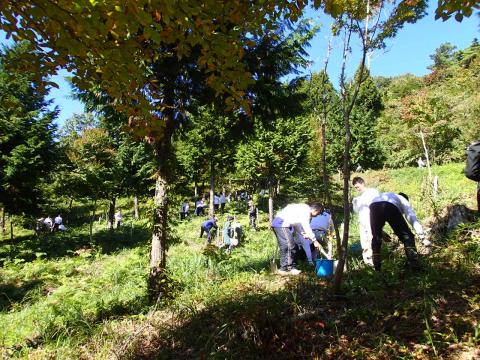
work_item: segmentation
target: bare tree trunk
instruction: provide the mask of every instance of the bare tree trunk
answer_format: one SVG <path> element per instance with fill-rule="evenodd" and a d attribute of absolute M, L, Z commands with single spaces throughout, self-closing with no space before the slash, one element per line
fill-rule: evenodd
<path fill-rule="evenodd" d="M 209 200 L 209 217 L 213 217 L 214 215 L 214 192 L 215 184 L 214 163 L 213 159 L 210 159 L 210 181 Z"/>
<path fill-rule="evenodd" d="M 162 120 L 165 124 L 163 136 L 155 142 L 155 157 L 157 161 L 156 182 L 154 200 L 153 226 L 151 246 L 150 267 L 150 272 L 148 282 L 148 294 L 150 302 L 158 302 L 162 297 L 168 285 L 165 272 L 166 262 L 166 249 L 167 227 L 168 205 L 168 195 L 167 191 L 169 182 L 168 161 L 172 155 L 171 139 L 173 132 L 173 114 L 171 109 L 167 109 L 163 116 Z M 174 104 L 174 95 L 173 88 L 167 88 L 165 100 L 168 104 Z"/>
<path fill-rule="evenodd" d="M 5 208 L 2 208 L 1 225 L 2 238 L 3 237 L 4 237 L 6 233 L 5 220 L 6 219 L 5 212 Z"/>
<path fill-rule="evenodd" d="M 168 204 L 167 190 L 168 184 L 168 179 L 166 165 L 164 162 L 168 154 L 158 149 L 156 156 L 161 158 L 158 159 L 159 163 L 156 173 L 156 182 L 154 200 L 154 217 L 151 246 L 150 267 L 150 274 L 148 284 L 148 288 L 149 298 L 152 303 L 158 301 L 162 296 L 165 284 L 161 282 L 165 275 L 164 272 L 166 264 L 166 246 L 167 226 Z M 170 149 L 169 143 L 159 147 L 163 149 L 164 146 Z M 170 142 L 170 138 L 166 141 Z"/>
<path fill-rule="evenodd" d="M 134 196 L 134 219 L 139 219 L 139 213 L 138 200 L 138 196 L 136 193 Z"/>
<path fill-rule="evenodd" d="M 117 198 L 113 197 L 110 200 L 109 204 L 108 217 L 108 224 L 109 230 L 113 230 L 114 222 L 115 211 L 116 199 Z"/>
<path fill-rule="evenodd" d="M 194 194 L 195 202 L 198 198 L 198 185 L 196 179 L 194 182 Z"/>
<path fill-rule="evenodd" d="M 70 214 L 73 204 L 73 198 L 74 197 L 70 198 L 68 210 Z"/>
<path fill-rule="evenodd" d="M 14 237 L 13 226 L 13 222 L 11 216 L 9 216 L 10 224 L 10 239 L 12 242 L 13 244 Z"/>
<path fill-rule="evenodd" d="M 269 215 L 269 219 L 270 225 L 272 225 L 273 219 L 273 206 L 274 201 L 273 196 L 274 198 L 273 190 L 273 186 L 272 181 L 270 178 L 268 183 L 269 187 L 269 196 L 268 203 Z"/>
<path fill-rule="evenodd" d="M 89 230 L 90 240 L 92 243 L 93 239 L 93 223 L 95 216 L 96 208 L 96 204 L 97 200 L 95 197 L 92 207 L 92 212 L 90 218 Z"/>
<path fill-rule="evenodd" d="M 360 87 L 364 80 L 363 76 L 368 48 L 368 39 L 364 37 L 362 55 L 359 72 L 355 82 L 353 94 L 349 97 L 346 87 L 345 80 L 346 59 L 349 51 L 353 20 L 351 20 L 346 31 L 344 43 L 342 69 L 340 79 L 340 86 L 342 98 L 342 110 L 344 123 L 345 137 L 345 143 L 343 163 L 343 187 L 344 227 L 342 242 L 337 244 L 337 248 L 338 264 L 335 272 L 334 281 L 334 293 L 340 293 L 345 264 L 347 258 L 350 218 L 350 201 L 349 197 L 350 181 L 350 157 L 351 141 L 350 118 L 351 113 L 356 101 Z"/>

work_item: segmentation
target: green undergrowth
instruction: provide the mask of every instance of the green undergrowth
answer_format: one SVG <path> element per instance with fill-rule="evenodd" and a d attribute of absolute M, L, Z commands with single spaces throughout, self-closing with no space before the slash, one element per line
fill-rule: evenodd
<path fill-rule="evenodd" d="M 383 274 L 378 274 L 363 265 L 360 252 L 354 245 L 359 242 L 354 218 L 348 267 L 344 276 L 341 295 L 333 295 L 331 280 L 316 277 L 313 268 L 302 262 L 303 274 L 297 277 L 281 277 L 271 272 L 271 260 L 277 258 L 275 238 L 267 225 L 267 214 L 260 213 L 259 231 L 250 230 L 246 213 L 240 214 L 240 206 L 237 215 L 246 233 L 240 245 L 229 254 L 217 248 L 221 240 L 218 235 L 208 247 L 205 238 L 199 239 L 201 222 L 207 217 L 194 217 L 184 223 L 172 218 L 170 222 L 167 257 L 167 276 L 170 293 L 155 305 L 148 304 L 146 284 L 148 276 L 150 224 L 147 219 L 135 221 L 127 217 L 123 228 L 112 232 L 97 222 L 90 240 L 87 223 L 71 226 L 68 232 L 51 234 L 38 238 L 26 236 L 13 243 L 5 239 L 0 247 L 0 355 L 7 358 L 104 359 L 108 358 L 131 359 L 284 359 L 309 358 L 332 359 L 450 359 L 475 357 L 480 340 L 480 221 L 462 224 L 435 243 L 432 253 L 421 257 L 425 272 L 413 273 L 406 269 L 402 246 L 394 239 L 383 247 Z M 392 171 L 369 172 L 363 175 L 373 185 L 385 190 L 409 192 L 421 219 L 432 211 L 430 204 L 420 199 L 424 170 L 411 168 Z M 435 170 L 443 180 L 441 189 L 446 203 L 471 203 L 475 187 L 462 182 L 463 191 L 453 187 L 456 181 L 463 181 L 459 165 L 446 165 Z M 218 215 L 222 226 L 226 215 Z"/>

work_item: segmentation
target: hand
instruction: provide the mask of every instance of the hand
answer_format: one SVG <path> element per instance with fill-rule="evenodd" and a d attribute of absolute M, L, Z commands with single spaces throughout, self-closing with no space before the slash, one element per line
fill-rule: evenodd
<path fill-rule="evenodd" d="M 321 247 L 320 243 L 316 240 L 313 240 L 313 244 L 315 248 L 320 249 Z"/>

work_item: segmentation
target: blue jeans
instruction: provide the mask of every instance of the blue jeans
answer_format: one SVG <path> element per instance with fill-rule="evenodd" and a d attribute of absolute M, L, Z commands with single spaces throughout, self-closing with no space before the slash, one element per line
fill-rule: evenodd
<path fill-rule="evenodd" d="M 296 266 L 295 260 L 296 252 L 296 245 L 294 241 L 293 236 L 289 228 L 279 227 L 281 228 L 273 228 L 277 241 L 279 247 L 280 259 L 280 270 L 289 271 Z"/>

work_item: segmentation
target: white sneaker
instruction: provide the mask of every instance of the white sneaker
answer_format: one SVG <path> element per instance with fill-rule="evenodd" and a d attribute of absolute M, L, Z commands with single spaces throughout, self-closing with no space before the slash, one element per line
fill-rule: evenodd
<path fill-rule="evenodd" d="M 293 268 L 288 272 L 289 275 L 293 275 L 294 276 L 298 275 L 303 271 Z"/>
<path fill-rule="evenodd" d="M 282 270 L 278 269 L 277 271 L 277 275 L 278 274 L 282 276 L 288 276 L 290 274 L 289 271 Z"/>
<path fill-rule="evenodd" d="M 432 242 L 426 239 L 425 238 L 422 242 L 424 246 L 428 247 L 432 245 Z"/>

